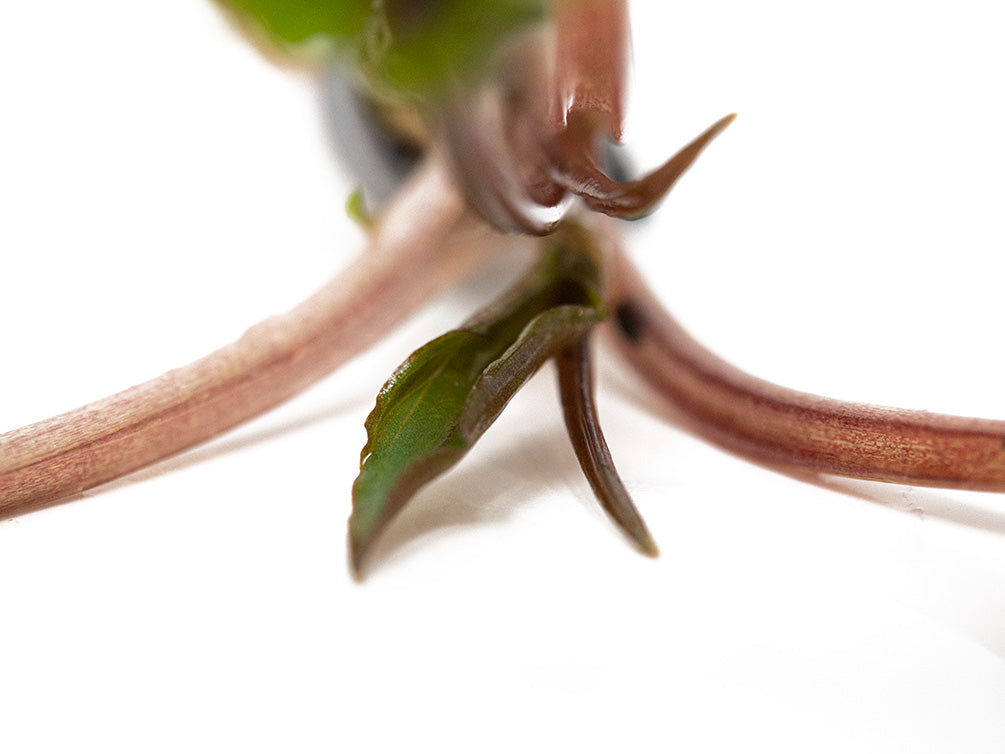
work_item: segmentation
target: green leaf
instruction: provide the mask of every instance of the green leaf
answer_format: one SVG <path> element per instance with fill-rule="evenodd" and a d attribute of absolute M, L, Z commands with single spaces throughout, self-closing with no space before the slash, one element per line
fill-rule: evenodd
<path fill-rule="evenodd" d="M 218 0 L 221 5 L 233 14 L 240 24 L 257 36 L 264 38 L 283 51 L 294 54 L 303 54 L 310 50 L 316 54 L 320 51 L 328 54 L 364 38 L 371 16 L 373 3 L 368 0 Z"/>
<path fill-rule="evenodd" d="M 569 227 L 551 238 L 539 264 L 512 291 L 458 329 L 437 338 L 413 353 L 386 382 L 366 423 L 368 440 L 361 454 L 360 473 L 353 486 L 353 511 L 348 523 L 353 566 L 358 571 L 364 557 L 382 530 L 420 488 L 458 462 L 496 419 L 517 390 L 550 358 L 581 339 L 604 315 L 600 294 L 598 258 L 584 230 Z"/>
<path fill-rule="evenodd" d="M 218 0 L 252 36 L 296 57 L 318 61 L 342 54 L 360 69 L 374 90 L 385 96 L 427 97 L 435 94 L 453 80 L 480 69 L 500 41 L 517 28 L 543 17 L 543 0 L 383 0 Z"/>
<path fill-rule="evenodd" d="M 388 6 L 387 29 L 390 33 L 385 49 L 369 49 L 368 72 L 379 88 L 402 91 L 423 96 L 434 96 L 441 87 L 480 72 L 500 42 L 515 30 L 529 23 L 544 18 L 543 0 L 439 0 L 423 3 L 400 0 Z M 425 7 L 421 12 L 395 13 L 395 9 L 407 10 L 408 5 Z"/>

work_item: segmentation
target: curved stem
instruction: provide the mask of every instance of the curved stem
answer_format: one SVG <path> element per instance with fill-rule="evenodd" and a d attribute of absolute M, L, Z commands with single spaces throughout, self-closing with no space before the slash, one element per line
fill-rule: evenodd
<path fill-rule="evenodd" d="M 0 519 L 39 509 L 150 464 L 210 438 L 273 407 L 313 383 L 379 339 L 438 290 L 467 271 L 478 254 L 484 254 L 490 232 L 467 211 L 438 157 L 431 157 L 421 166 L 386 212 L 367 249 L 355 263 L 290 312 L 263 321 L 246 332 L 239 340 L 193 363 L 79 409 L 0 435 Z"/>
<path fill-rule="evenodd" d="M 1005 492 L 1005 421 L 968 418 L 842 402 L 780 387 L 740 371 L 700 345 L 663 308 L 622 253 L 613 252 L 609 304 L 615 316 L 607 331 L 630 364 L 666 402 L 693 422 L 695 431 L 724 447 L 763 462 L 857 478 L 914 485 Z"/>

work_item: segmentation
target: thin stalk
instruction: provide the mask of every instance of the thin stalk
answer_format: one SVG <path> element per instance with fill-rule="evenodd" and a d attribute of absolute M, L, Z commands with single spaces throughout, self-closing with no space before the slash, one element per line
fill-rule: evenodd
<path fill-rule="evenodd" d="M 551 0 L 550 8 L 555 28 L 555 69 L 552 120 L 564 125 L 569 115 L 587 118 L 607 136 L 618 142 L 621 138 L 627 76 L 629 39 L 627 0 Z"/>
<path fill-rule="evenodd" d="M 622 252 L 611 253 L 610 309 L 614 314 L 606 331 L 634 369 L 670 407 L 682 413 L 696 432 L 732 451 L 769 464 L 869 480 L 925 486 L 1005 492 L 1005 421 L 970 418 L 842 402 L 780 387 L 739 370 L 700 345 L 664 309 Z"/>
<path fill-rule="evenodd" d="M 475 220 L 452 185 L 441 160 L 435 155 L 420 166 L 381 219 L 365 252 L 348 268 L 290 312 L 266 320 L 251 328 L 238 340 L 193 363 L 76 410 L 0 435 L 0 519 L 49 506 L 209 439 L 281 403 L 380 339 L 436 292 L 466 273 L 495 236 Z"/>

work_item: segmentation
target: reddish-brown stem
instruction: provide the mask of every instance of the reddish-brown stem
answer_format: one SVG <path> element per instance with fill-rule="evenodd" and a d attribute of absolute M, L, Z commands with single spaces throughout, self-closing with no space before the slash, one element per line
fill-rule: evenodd
<path fill-rule="evenodd" d="M 145 466 L 208 439 L 286 400 L 381 338 L 393 326 L 469 268 L 493 236 L 468 212 L 436 155 L 420 167 L 383 216 L 367 249 L 354 264 L 290 312 L 266 320 L 247 331 L 239 340 L 195 362 L 137 386 L 65 414 L 0 435 L 0 519 L 44 507 Z"/>
<path fill-rule="evenodd" d="M 742 372 L 701 346 L 666 312 L 622 253 L 613 253 L 609 304 L 614 315 L 607 330 L 629 363 L 661 397 L 690 421 L 697 432 L 725 447 L 756 460 L 799 469 L 886 482 L 1000 492 L 1005 491 L 1005 421 L 961 417 L 841 402 L 780 387 Z"/>
<path fill-rule="evenodd" d="M 625 0 L 552 0 L 550 6 L 556 32 L 555 85 L 553 119 L 564 124 L 568 115 L 573 113 L 587 118 L 610 138 L 621 140 L 629 36 L 627 4 Z"/>

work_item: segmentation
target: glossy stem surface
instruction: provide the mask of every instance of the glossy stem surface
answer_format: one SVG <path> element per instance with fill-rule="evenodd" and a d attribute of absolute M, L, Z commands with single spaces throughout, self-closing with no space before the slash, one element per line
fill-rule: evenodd
<path fill-rule="evenodd" d="M 617 141 L 621 139 L 628 61 L 629 30 L 627 0 L 551 0 L 550 9 L 556 32 L 553 117 L 564 124 L 569 114 L 587 117 L 609 137 Z"/>
<path fill-rule="evenodd" d="M 240 339 L 195 362 L 79 409 L 0 435 L 0 519 L 47 506 L 138 469 L 211 438 L 279 404 L 316 381 L 379 339 L 434 294 L 469 270 L 495 236 L 474 220 L 450 181 L 440 159 L 434 156 L 421 166 L 383 216 L 368 247 L 358 260 L 295 309 L 252 326 Z"/>
<path fill-rule="evenodd" d="M 784 388 L 752 376 L 732 366 L 698 343 L 668 314 L 623 254 L 613 253 L 609 305 L 614 314 L 607 328 L 619 350 L 638 374 L 701 435 L 733 451 L 756 460 L 785 467 L 871 480 L 926 486 L 1005 492 L 1005 421 L 961 417 L 843 402 Z"/>

